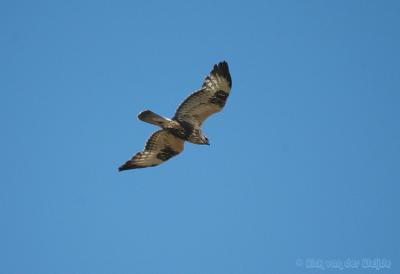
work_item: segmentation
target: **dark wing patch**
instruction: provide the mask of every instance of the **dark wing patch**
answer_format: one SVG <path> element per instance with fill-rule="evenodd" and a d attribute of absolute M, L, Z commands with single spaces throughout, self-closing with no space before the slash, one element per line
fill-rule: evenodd
<path fill-rule="evenodd" d="M 148 141 L 146 143 L 144 150 L 138 153 L 134 156 L 128 161 L 120 167 L 119 166 L 119 171 L 131 169 L 150 167 L 158 165 L 168 160 L 183 151 L 184 145 L 184 140 L 176 137 L 172 134 L 165 130 L 159 130 L 152 134 Z"/>
<path fill-rule="evenodd" d="M 221 107 L 221 109 L 223 108 L 226 102 L 229 95 L 229 94 L 222 90 L 220 90 L 216 92 L 209 100 L 210 103 L 216 104 Z"/>
<path fill-rule="evenodd" d="M 178 152 L 173 150 L 170 146 L 166 146 L 165 148 L 161 149 L 161 151 L 157 154 L 157 158 L 163 161 L 166 161 L 171 158 L 180 153 Z"/>
<path fill-rule="evenodd" d="M 206 77 L 200 90 L 195 92 L 185 99 L 178 108 L 173 119 L 181 122 L 184 121 L 189 123 L 196 127 L 199 126 L 211 115 L 222 110 L 225 105 L 231 89 L 232 82 L 228 64 L 224 61 L 213 67 L 213 69 L 207 77 Z"/>

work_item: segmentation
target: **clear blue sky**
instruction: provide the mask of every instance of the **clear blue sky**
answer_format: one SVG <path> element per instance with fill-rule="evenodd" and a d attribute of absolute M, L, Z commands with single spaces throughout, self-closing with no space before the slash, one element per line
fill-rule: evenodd
<path fill-rule="evenodd" d="M 331 1 L 305 1 L 127 1 L 3 1 L 0 5 L 0 115 L 1 119 L 0 232 L 0 274 L 204 274 L 315 273 L 315 269 L 295 265 L 297 259 L 339 259 L 384 258 L 392 262 L 391 269 L 379 273 L 399 273 L 400 256 L 399 214 L 400 174 L 400 5 L 398 1 Z M 158 167 L 117 173 L 118 166 L 140 150 L 155 127 L 137 120 L 136 115 L 147 108 L 170 117 L 180 102 L 191 92 L 198 88 L 213 64 L 222 60 L 228 60 L 233 80 L 233 90 L 224 111 L 210 118 L 203 127 L 211 142 L 210 147 L 187 144 L 183 154 Z M 356 273 L 378 273 L 370 269 L 358 269 Z"/>

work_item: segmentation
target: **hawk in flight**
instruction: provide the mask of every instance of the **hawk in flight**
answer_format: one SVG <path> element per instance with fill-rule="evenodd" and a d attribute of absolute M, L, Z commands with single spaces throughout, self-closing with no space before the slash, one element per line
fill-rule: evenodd
<path fill-rule="evenodd" d="M 215 65 L 209 75 L 204 79 L 203 84 L 200 90 L 194 92 L 181 103 L 172 119 L 161 116 L 149 110 L 141 112 L 137 117 L 142 121 L 159 126 L 161 129 L 153 133 L 146 143 L 144 150 L 139 152 L 119 168 L 119 171 L 156 166 L 168 160 L 183 151 L 185 141 L 197 144 L 205 144 L 209 145 L 209 140 L 203 133 L 201 127 L 203 122 L 211 115 L 222 110 L 230 93 L 232 82 L 227 62 L 223 61 Z"/>

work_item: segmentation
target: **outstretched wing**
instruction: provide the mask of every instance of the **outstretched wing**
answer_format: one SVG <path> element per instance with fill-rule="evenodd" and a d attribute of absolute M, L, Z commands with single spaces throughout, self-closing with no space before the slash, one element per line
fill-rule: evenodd
<path fill-rule="evenodd" d="M 146 143 L 144 150 L 138 153 L 134 156 L 128 161 L 120 167 L 119 166 L 119 171 L 131 169 L 142 168 L 154 166 L 158 165 L 168 160 L 183 151 L 184 147 L 184 140 L 178 138 L 173 135 L 165 130 L 160 130 L 153 133 Z"/>
<path fill-rule="evenodd" d="M 228 65 L 225 61 L 213 66 L 213 69 L 207 77 L 206 77 L 200 90 L 195 92 L 185 99 L 178 108 L 173 119 L 181 121 L 187 122 L 194 126 L 199 126 L 211 115 L 222 110 L 230 93 L 232 82 Z"/>

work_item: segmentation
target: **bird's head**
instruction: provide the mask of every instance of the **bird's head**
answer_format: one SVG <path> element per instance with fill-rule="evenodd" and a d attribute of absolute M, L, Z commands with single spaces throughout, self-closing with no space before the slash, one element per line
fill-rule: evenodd
<path fill-rule="evenodd" d="M 189 136 L 189 141 L 195 144 L 204 145 L 209 145 L 209 139 L 199 130 L 194 132 L 196 133 Z"/>
<path fill-rule="evenodd" d="M 208 136 L 204 136 L 203 134 L 202 138 L 201 142 L 202 141 L 201 143 L 205 145 L 210 145 L 209 140 L 207 137 Z"/>

